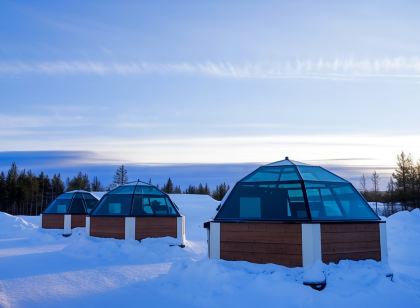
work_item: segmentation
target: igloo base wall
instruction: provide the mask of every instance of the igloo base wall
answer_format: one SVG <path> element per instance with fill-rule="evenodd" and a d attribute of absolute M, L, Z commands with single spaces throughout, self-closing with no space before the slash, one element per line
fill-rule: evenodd
<path fill-rule="evenodd" d="M 47 229 L 66 229 L 66 220 L 67 222 L 67 226 L 71 228 L 71 229 L 81 227 L 86 227 L 86 214 L 42 214 L 42 228 Z"/>
<path fill-rule="evenodd" d="M 332 262 L 337 263 L 342 259 L 359 260 L 372 259 L 377 261 L 381 261 L 381 256 L 380 233 L 379 223 L 334 223 L 330 224 L 321 224 L 321 242 L 322 260 L 324 263 L 328 263 Z"/>
<path fill-rule="evenodd" d="M 71 217 L 71 228 L 86 227 L 86 215 L 82 214 L 72 214 Z"/>
<path fill-rule="evenodd" d="M 227 260 L 243 260 L 255 263 L 273 263 L 293 267 L 302 266 L 302 241 L 301 228 L 299 224 L 256 223 L 223 223 L 220 227 L 220 258 Z"/>
<path fill-rule="evenodd" d="M 98 237 L 122 239 L 135 240 L 142 240 L 147 238 L 172 237 L 178 239 L 181 246 L 185 244 L 185 217 L 115 217 L 89 216 L 89 233 L 91 236 Z"/>
<path fill-rule="evenodd" d="M 125 217 L 90 217 L 90 235 L 96 237 L 108 238 L 125 239 Z"/>
<path fill-rule="evenodd" d="M 177 238 L 177 217 L 136 217 L 135 232 L 135 240 L 141 240 L 147 238 L 167 237 L 166 236 Z"/>
<path fill-rule="evenodd" d="M 64 216 L 66 215 L 60 214 L 43 214 L 42 217 L 42 228 L 47 229 L 64 229 Z"/>
<path fill-rule="evenodd" d="M 267 222 L 210 222 L 205 225 L 208 229 L 209 257 L 211 258 L 238 261 L 247 261 L 255 263 L 272 263 L 290 267 L 308 266 L 319 261 L 326 263 L 335 262 L 342 260 L 359 260 L 372 259 L 378 261 L 387 261 L 386 232 L 384 222 L 321 223 L 305 224 L 301 223 Z"/>

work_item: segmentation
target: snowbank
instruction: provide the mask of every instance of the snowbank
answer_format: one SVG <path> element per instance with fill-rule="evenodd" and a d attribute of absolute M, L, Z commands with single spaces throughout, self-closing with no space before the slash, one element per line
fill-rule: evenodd
<path fill-rule="evenodd" d="M 11 236 L 20 235 L 33 231 L 33 229 L 37 228 L 37 226 L 20 217 L 10 215 L 6 213 L 2 212 L 0 212 L 0 237 L 6 237 Z"/>
<path fill-rule="evenodd" d="M 216 209 L 219 204 L 219 202 L 207 195 L 181 194 L 170 194 L 171 200 L 179 207 L 181 214 L 185 215 L 186 219 L 186 234 L 187 240 L 198 241 L 206 241 L 206 231 L 203 227 L 203 223 L 214 217 L 217 213 Z"/>
<path fill-rule="evenodd" d="M 190 236 L 187 247 L 183 249 L 177 246 L 171 246 L 173 238 L 147 239 L 140 242 L 88 237 L 84 229 L 75 229 L 71 237 L 65 238 L 56 230 L 43 230 L 22 218 L 0 213 L 0 307 L 140 307 L 160 307 L 166 305 L 173 307 L 213 307 L 220 306 L 237 307 L 272 306 L 297 307 L 367 307 L 420 307 L 420 210 L 398 213 L 389 217 L 387 223 L 390 265 L 394 272 L 394 282 L 384 277 L 381 264 L 373 261 L 342 261 L 338 264 L 322 265 L 328 284 L 324 291 L 319 292 L 302 285 L 304 272 L 301 268 L 290 269 L 285 267 L 271 264 L 262 265 L 245 262 L 232 262 L 220 260 L 208 260 L 205 239 L 205 230 L 201 224 L 214 215 L 218 202 L 206 196 L 184 195 L 170 195 L 187 217 L 187 230 Z"/>

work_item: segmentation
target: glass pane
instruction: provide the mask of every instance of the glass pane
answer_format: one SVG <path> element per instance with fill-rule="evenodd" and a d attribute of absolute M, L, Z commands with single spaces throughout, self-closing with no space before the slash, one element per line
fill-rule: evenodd
<path fill-rule="evenodd" d="M 304 180 L 334 182 L 345 182 L 346 184 L 346 181 L 337 176 L 330 172 L 320 167 L 314 166 L 297 166 L 298 169 L 303 179 Z"/>
<path fill-rule="evenodd" d="M 177 214 L 171 203 L 166 196 L 164 197 L 153 197 L 138 195 L 134 195 L 133 204 L 133 210 L 132 215 L 137 216 L 176 216 Z"/>
<path fill-rule="evenodd" d="M 124 185 L 116 188 L 110 192 L 108 193 L 111 194 L 133 194 L 135 186 L 133 185 Z"/>
<path fill-rule="evenodd" d="M 311 212 L 312 218 L 316 220 L 367 220 L 371 219 L 376 220 L 378 218 L 351 184 L 327 183 L 320 185 L 319 184 L 305 183 L 308 200 Z"/>
<path fill-rule="evenodd" d="M 240 219 L 263 220 L 298 220 L 307 218 L 307 213 L 300 182 L 295 184 L 287 184 L 287 188 L 282 185 L 275 185 L 278 187 L 269 187 L 266 185 L 261 185 L 239 184 L 235 186 L 228 198 L 216 217 L 219 219 Z"/>
<path fill-rule="evenodd" d="M 98 202 L 98 200 L 90 194 L 86 193 L 83 194 L 84 199 L 88 212 L 89 212 L 95 207 Z"/>
<path fill-rule="evenodd" d="M 243 218 L 255 218 L 260 219 L 261 217 L 261 199 L 256 197 L 241 197 L 239 201 L 240 213 L 240 217 Z"/>
<path fill-rule="evenodd" d="M 53 213 L 60 214 L 66 214 L 70 205 L 71 199 L 65 198 L 58 198 L 52 202 L 44 212 L 44 213 L 48 213 L 53 214 Z"/>
<path fill-rule="evenodd" d="M 300 179 L 296 171 L 295 167 L 285 166 L 287 167 L 261 167 L 251 174 L 242 180 L 242 182 L 254 182 L 285 181 L 296 181 Z"/>
<path fill-rule="evenodd" d="M 129 216 L 130 214 L 133 195 L 113 194 L 108 194 L 103 197 L 98 205 L 94 210 L 92 215 L 99 215 L 120 216 Z"/>
<path fill-rule="evenodd" d="M 86 212 L 84 203 L 83 198 L 81 193 L 76 193 L 73 199 L 71 204 L 69 213 L 72 214 L 85 214 Z"/>
<path fill-rule="evenodd" d="M 156 188 L 152 186 L 140 185 L 141 186 L 137 186 L 135 192 L 137 194 L 154 195 L 163 195 L 163 193 Z"/>
<path fill-rule="evenodd" d="M 57 197 L 57 199 L 72 199 L 73 195 L 73 193 L 64 193 Z"/>

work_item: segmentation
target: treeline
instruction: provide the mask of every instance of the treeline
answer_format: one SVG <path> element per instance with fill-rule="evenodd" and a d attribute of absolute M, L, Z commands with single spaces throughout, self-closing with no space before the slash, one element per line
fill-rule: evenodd
<path fill-rule="evenodd" d="M 387 182 L 386 190 L 380 190 L 379 187 L 380 178 L 376 171 L 373 172 L 369 179 L 367 179 L 364 174 L 360 179 L 360 191 L 369 202 L 381 202 L 386 204 L 388 213 L 386 214 L 391 214 L 399 210 L 405 210 L 420 207 L 420 160 L 415 162 L 411 154 L 407 154 L 403 152 L 397 156 L 396 169 Z M 370 189 L 368 189 L 368 182 L 371 182 Z"/>
<path fill-rule="evenodd" d="M 73 190 L 102 191 L 109 190 L 123 184 L 128 182 L 127 170 L 124 165 L 119 166 L 114 174 L 112 184 L 107 187 L 103 186 L 96 176 L 90 180 L 88 174 L 80 172 L 75 176 L 71 178 L 67 177 L 64 182 L 59 172 L 51 177 L 42 172 L 37 175 L 30 170 L 19 170 L 16 164 L 13 162 L 7 172 L 0 172 L 0 211 L 15 215 L 39 215 L 56 197 L 64 192 Z M 217 200 L 221 200 L 230 187 L 225 183 L 216 186 L 215 190 L 211 190 L 207 184 L 199 184 L 198 186 L 190 185 L 183 191 L 180 186 L 175 186 L 170 178 L 161 189 L 167 193 L 204 194 L 210 195 Z"/>
<path fill-rule="evenodd" d="M 170 178 L 168 178 L 167 182 L 162 186 L 161 190 L 166 193 L 170 194 L 171 193 L 178 194 L 182 193 L 187 194 L 196 194 L 211 195 L 214 199 L 219 201 L 223 199 L 224 195 L 226 194 L 230 187 L 225 182 L 216 186 L 215 190 L 210 190 L 210 189 L 207 183 L 203 184 L 199 182 L 198 186 L 193 185 L 189 185 L 186 189 L 182 191 L 180 186 L 176 186 Z M 159 188 L 159 185 L 156 186 Z"/>
<path fill-rule="evenodd" d="M 16 164 L 13 162 L 7 173 L 0 172 L 0 211 L 6 212 L 15 215 L 38 215 L 59 195 L 66 191 L 81 189 L 89 191 L 98 191 L 105 190 L 96 176 L 91 182 L 87 175 L 80 172 L 72 178 L 67 178 L 64 184 L 60 174 L 54 174 L 51 178 L 42 172 L 36 175 L 30 170 L 23 170 L 19 171 Z"/>

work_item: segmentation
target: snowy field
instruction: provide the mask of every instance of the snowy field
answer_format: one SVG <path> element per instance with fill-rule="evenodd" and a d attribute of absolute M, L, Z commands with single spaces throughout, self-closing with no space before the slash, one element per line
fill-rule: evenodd
<path fill-rule="evenodd" d="M 187 248 L 170 247 L 171 238 L 145 240 L 141 242 L 87 237 L 83 229 L 74 229 L 72 237 L 64 238 L 57 230 L 43 230 L 39 228 L 39 217 L 15 217 L 0 212 L 0 307 L 162 307 L 166 305 L 173 307 L 340 307 L 420 307 L 420 210 L 397 213 L 387 219 L 390 263 L 394 273 L 394 282 L 384 277 L 380 263 L 372 261 L 344 261 L 324 266 L 328 284 L 324 291 L 319 292 L 302 285 L 302 268 L 290 269 L 272 264 L 260 265 L 243 262 L 216 261 L 207 259 L 206 231 L 203 227 L 203 222 L 214 216 L 218 203 L 207 196 L 185 195 L 172 195 L 173 198 L 187 218 Z"/>

